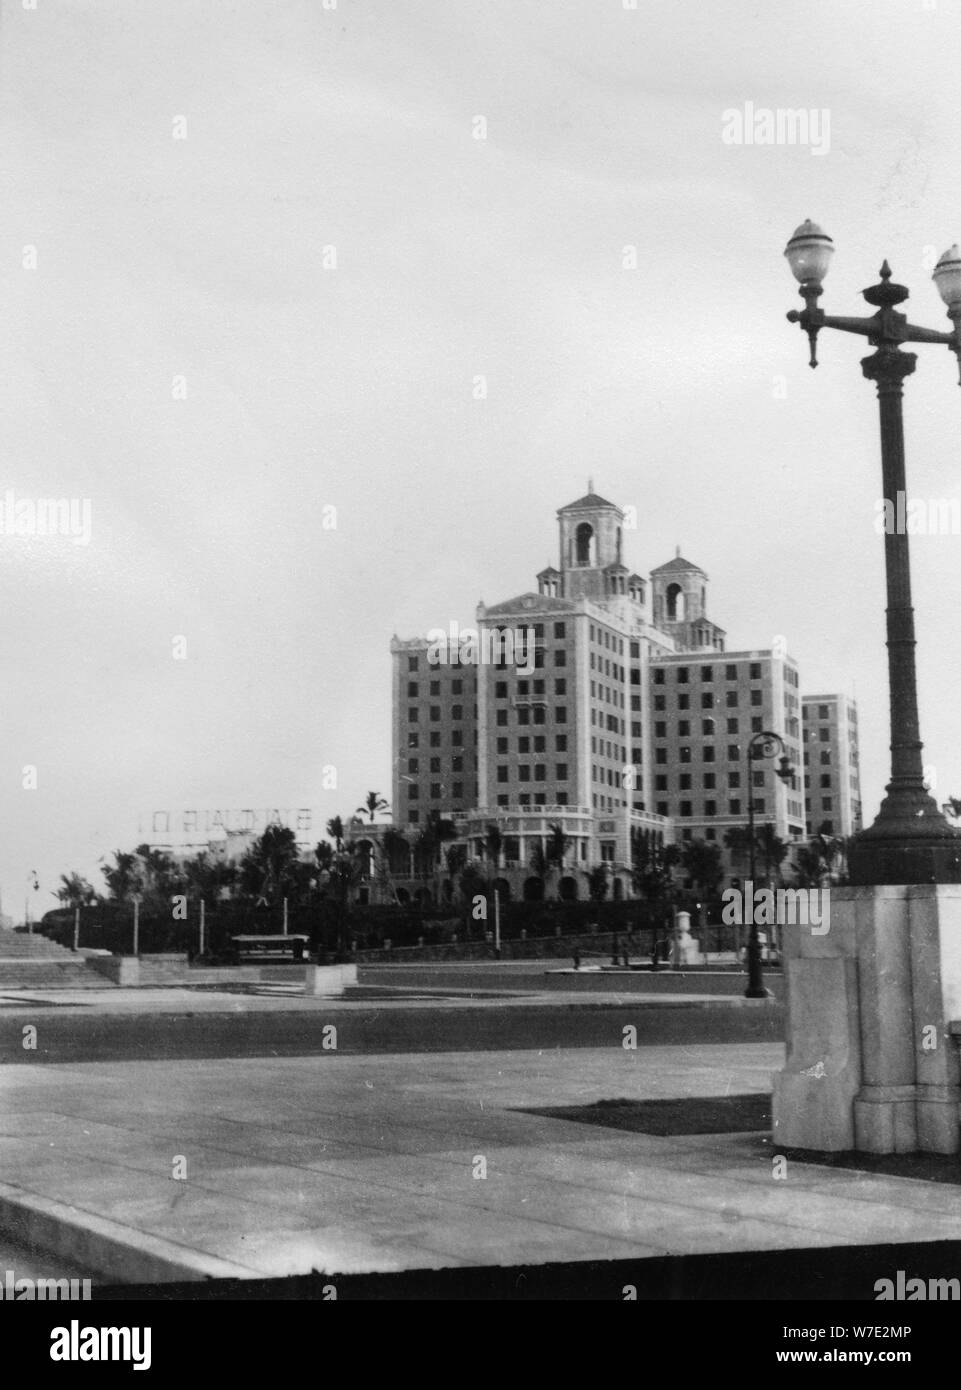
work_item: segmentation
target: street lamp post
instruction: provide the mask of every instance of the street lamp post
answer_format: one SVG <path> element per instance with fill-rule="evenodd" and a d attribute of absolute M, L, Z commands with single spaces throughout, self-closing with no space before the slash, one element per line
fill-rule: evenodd
<path fill-rule="evenodd" d="M 749 858 L 749 887 L 753 896 L 756 864 L 755 812 L 752 763 L 759 757 L 773 758 L 781 754 L 776 774 L 785 785 L 789 784 L 795 771 L 787 755 L 786 747 L 780 735 L 774 731 L 762 730 L 753 735 L 748 743 L 746 760 L 747 772 Z M 763 983 L 758 925 L 752 909 L 748 946 L 748 983 L 744 996 L 750 998 L 767 998 L 767 991 Z"/>
<path fill-rule="evenodd" d="M 948 823 L 924 785 L 917 699 L 914 620 L 911 600 L 908 535 L 896 525 L 885 527 L 885 560 L 887 595 L 886 627 L 890 700 L 891 778 L 874 825 L 853 837 L 848 860 L 850 882 L 856 885 L 961 882 L 961 836 Z M 880 282 L 861 293 L 878 312 L 867 318 L 830 317 L 816 306 L 834 247 L 831 238 L 809 219 L 797 229 L 784 251 L 806 307 L 788 314 L 789 321 L 799 323 L 810 340 L 810 366 L 817 367 L 816 339 L 823 327 L 865 336 L 875 351 L 860 362 L 865 377 L 876 382 L 879 397 L 883 492 L 892 508 L 906 491 L 902 406 L 903 380 L 915 370 L 916 354 L 900 350 L 904 342 L 942 344 L 957 355 L 961 371 L 961 252 L 956 244 L 940 258 L 933 276 L 954 327 L 947 333 L 916 327 L 894 308 L 908 298 L 908 288 L 892 282 L 888 262 L 882 264 Z"/>

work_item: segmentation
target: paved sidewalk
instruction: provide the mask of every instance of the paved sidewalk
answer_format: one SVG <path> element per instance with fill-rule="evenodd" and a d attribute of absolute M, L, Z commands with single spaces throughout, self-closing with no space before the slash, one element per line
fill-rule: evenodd
<path fill-rule="evenodd" d="M 305 1012 L 327 1014 L 333 1010 L 369 1014 L 372 1004 L 379 1010 L 405 1010 L 411 1007 L 473 1009 L 543 1007 L 546 1011 L 569 1005 L 600 1008 L 764 1007 L 766 1000 L 748 1000 L 742 994 L 662 993 L 650 995 L 619 991 L 614 987 L 605 991 L 498 991 L 494 994 L 425 987 L 407 990 L 363 986 L 341 998 L 307 997 L 301 985 L 267 983 L 242 991 L 177 987 L 88 989 L 0 989 L 0 1008 L 4 1015 L 23 1015 L 26 1019 L 40 1007 L 80 1013 L 109 1015 L 169 1013 L 186 1014 Z"/>
<path fill-rule="evenodd" d="M 1 1217 L 21 1203 L 108 1235 L 116 1254 L 102 1271 L 112 1278 L 143 1278 L 143 1265 L 121 1259 L 124 1245 L 184 1271 L 275 1275 L 321 1271 L 341 1273 L 776 1249 L 961 1238 L 961 1216 L 955 1187 L 791 1163 L 785 1181 L 773 1178 L 770 1139 L 757 1133 L 656 1138 L 522 1112 L 528 1108 L 590 1104 L 602 1099 L 710 1096 L 769 1091 L 771 1073 L 782 1064 L 783 1047 L 767 1043 L 537 1051 L 260 1058 L 0 1067 Z M 187 1180 L 171 1176 L 182 1159 Z"/>

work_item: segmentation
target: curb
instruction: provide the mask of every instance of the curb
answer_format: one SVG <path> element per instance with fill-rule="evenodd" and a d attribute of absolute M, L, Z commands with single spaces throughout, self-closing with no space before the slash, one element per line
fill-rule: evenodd
<path fill-rule="evenodd" d="M 71 1206 L 31 1193 L 9 1184 L 0 1183 L 0 1233 L 27 1247 L 60 1257 L 81 1268 L 89 1267 L 92 1278 L 125 1283 L 201 1282 L 213 1278 L 263 1278 L 261 1272 L 188 1248 Z"/>

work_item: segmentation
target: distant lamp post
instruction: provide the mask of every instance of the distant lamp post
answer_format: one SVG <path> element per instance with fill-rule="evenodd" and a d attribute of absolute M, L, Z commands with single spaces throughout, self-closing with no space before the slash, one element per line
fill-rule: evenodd
<path fill-rule="evenodd" d="M 33 889 L 34 893 L 39 892 L 39 880 L 37 871 L 32 870 L 28 873 L 27 880 L 27 887 L 28 891 L 25 898 L 25 924 L 27 928 L 27 933 L 32 935 L 32 919 L 30 909 L 30 895 L 29 890 Z"/>
<path fill-rule="evenodd" d="M 874 825 L 853 837 L 848 862 L 850 883 L 857 885 L 961 882 L 961 834 L 951 827 L 924 785 L 916 683 L 914 618 L 911 600 L 908 535 L 896 525 L 885 529 L 885 553 L 891 744 L 891 778 Z M 961 253 L 956 245 L 942 255 L 933 276 L 953 325 L 948 333 L 916 327 L 894 308 L 908 298 L 908 288 L 891 282 L 891 270 L 885 260 L 879 283 L 863 291 L 863 298 L 878 311 L 868 318 L 828 317 L 816 306 L 834 249 L 832 239 L 810 219 L 797 228 L 784 253 L 799 285 L 806 309 L 788 313 L 788 320 L 799 323 L 810 341 L 810 365 L 816 368 L 816 339 L 823 327 L 865 336 L 875 351 L 860 361 L 865 378 L 876 381 L 879 400 L 883 489 L 890 508 L 897 510 L 899 495 L 905 495 L 905 464 L 902 411 L 902 381 L 915 370 L 916 355 L 900 349 L 904 342 L 942 344 L 957 355 L 961 374 Z"/>
<path fill-rule="evenodd" d="M 756 864 L 755 804 L 753 781 L 753 762 L 759 758 L 774 758 L 780 753 L 779 765 L 775 773 L 785 785 L 790 785 L 795 772 L 786 752 L 786 747 L 781 736 L 777 733 L 769 730 L 762 730 L 753 735 L 747 746 L 747 768 L 749 860 L 749 883 L 752 896 L 754 891 Z M 750 998 L 767 998 L 767 991 L 763 983 L 760 942 L 757 921 L 752 909 L 748 947 L 748 983 L 744 996 Z"/>

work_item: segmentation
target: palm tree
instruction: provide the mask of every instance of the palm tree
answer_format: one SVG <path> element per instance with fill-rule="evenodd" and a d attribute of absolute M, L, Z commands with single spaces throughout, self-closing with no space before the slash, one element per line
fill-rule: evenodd
<path fill-rule="evenodd" d="M 76 872 L 68 874 L 61 875 L 61 886 L 57 891 L 56 896 L 64 906 L 74 908 L 87 906 L 96 901 L 96 892 L 86 879 Z"/>
<path fill-rule="evenodd" d="M 528 862 L 532 875 L 540 880 L 544 886 L 543 890 L 546 897 L 546 881 L 549 870 L 549 865 L 543 844 L 539 838 L 532 842 Z"/>
<path fill-rule="evenodd" d="M 452 878 L 458 875 L 467 862 L 467 846 L 462 843 L 449 844 L 445 851 L 445 858 L 448 872 Z"/>
<path fill-rule="evenodd" d="M 565 856 L 573 841 L 565 834 L 562 826 L 555 824 L 548 826 L 548 833 L 545 854 L 549 871 L 555 870 L 559 878 L 562 873 Z"/>
<path fill-rule="evenodd" d="M 327 821 L 326 827 L 327 834 L 331 836 L 335 843 L 336 850 L 339 854 L 342 848 L 345 834 L 344 824 L 341 817 L 336 816 Z"/>
<path fill-rule="evenodd" d="M 773 868 L 776 884 L 782 881 L 781 867 L 789 851 L 789 845 L 778 836 L 772 824 L 765 822 L 757 830 L 757 849 L 764 864 L 766 881 L 771 880 Z"/>
<path fill-rule="evenodd" d="M 502 847 L 502 835 L 496 824 L 488 824 L 485 836 L 485 849 L 487 858 L 494 871 L 499 867 L 500 858 Z"/>
<path fill-rule="evenodd" d="M 384 831 L 381 842 L 383 853 L 386 858 L 391 873 L 407 875 L 410 870 L 410 846 L 405 836 L 391 825 Z"/>
<path fill-rule="evenodd" d="M 606 898 L 609 887 L 609 873 L 608 864 L 603 861 L 594 866 L 590 871 L 588 877 L 588 889 L 591 900 L 599 904 Z"/>
<path fill-rule="evenodd" d="M 280 825 L 269 825 L 246 853 L 240 865 L 240 878 L 244 889 L 260 903 L 265 905 L 278 902 L 296 886 L 299 855 L 294 830 Z"/>
<path fill-rule="evenodd" d="M 800 844 L 795 851 L 795 858 L 792 865 L 799 886 L 807 888 L 819 888 L 822 884 L 825 870 L 823 857 L 816 843 L 812 841 L 808 844 Z"/>
<path fill-rule="evenodd" d="M 699 899 L 698 922 L 702 943 L 706 937 L 708 899 L 714 895 L 723 877 L 723 868 L 720 848 L 715 844 L 699 839 L 693 839 L 684 843 L 681 853 L 681 863 L 684 870 L 691 879 Z"/>
<path fill-rule="evenodd" d="M 143 866 L 137 854 L 130 852 L 114 851 L 114 865 L 107 864 L 106 860 L 101 860 L 102 872 L 108 888 L 109 896 L 116 902 L 126 902 L 131 900 L 134 895 L 140 892 L 143 886 Z"/>
<path fill-rule="evenodd" d="M 377 791 L 369 791 L 364 804 L 357 808 L 357 815 L 368 815 L 370 823 L 373 824 L 377 814 L 389 811 L 389 804 Z"/>

